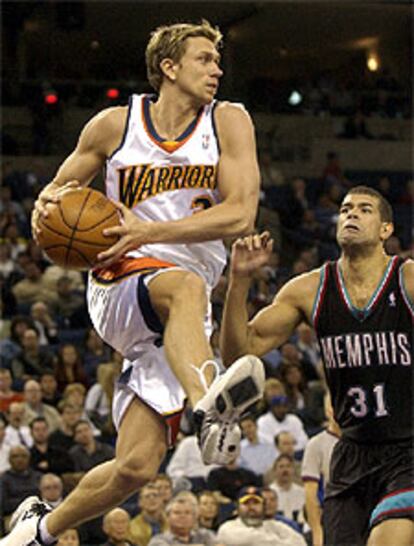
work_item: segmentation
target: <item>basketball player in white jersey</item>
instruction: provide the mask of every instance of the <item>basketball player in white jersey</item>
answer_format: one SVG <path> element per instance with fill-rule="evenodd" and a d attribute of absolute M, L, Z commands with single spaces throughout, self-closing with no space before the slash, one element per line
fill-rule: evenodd
<path fill-rule="evenodd" d="M 246 111 L 239 105 L 213 101 L 222 72 L 218 50 L 221 33 L 204 21 L 200 25 L 178 24 L 159 28 L 152 35 L 146 54 L 149 81 L 157 92 L 157 97 L 133 95 L 128 107 L 110 108 L 95 116 L 83 129 L 76 149 L 63 163 L 52 182 L 46 186 L 36 202 L 32 224 L 34 236 L 38 233 L 41 220 L 66 189 L 87 185 L 102 168 L 106 168 L 106 190 L 109 197 L 118 202 L 123 225 L 106 231 L 120 237 L 118 242 L 100 256 L 99 266 L 90 273 L 88 299 L 91 318 L 100 335 L 126 358 L 116 390 L 114 404 L 114 420 L 118 428 L 116 459 L 92 469 L 61 505 L 52 512 L 35 498 L 27 499 L 14 514 L 11 532 L 0 545 L 52 545 L 60 533 L 111 509 L 155 477 L 168 445 L 173 439 L 186 398 L 190 400 L 199 430 L 200 445 L 205 463 L 226 463 L 237 454 L 240 432 L 237 421 L 241 413 L 262 395 L 264 379 L 262 363 L 255 357 L 243 357 L 212 383 L 215 365 L 208 341 L 210 326 L 208 295 L 218 280 L 225 263 L 225 252 L 221 239 L 252 232 L 258 200 L 259 178 L 253 125 Z"/>

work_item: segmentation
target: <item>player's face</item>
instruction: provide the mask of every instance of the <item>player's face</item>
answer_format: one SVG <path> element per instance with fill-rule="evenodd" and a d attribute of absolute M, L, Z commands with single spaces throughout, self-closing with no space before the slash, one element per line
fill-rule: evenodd
<path fill-rule="evenodd" d="M 340 208 L 337 229 L 337 238 L 338 242 L 341 247 L 350 247 L 360 245 L 374 245 L 383 241 L 389 225 L 381 220 L 379 209 L 379 203 L 377 198 L 373 196 L 361 194 L 352 194 L 346 196 Z"/>
<path fill-rule="evenodd" d="M 186 40 L 186 45 L 185 52 L 176 66 L 176 83 L 184 93 L 189 94 L 202 104 L 206 104 L 212 101 L 218 89 L 219 80 L 223 73 L 219 65 L 220 60 L 220 56 L 216 48 L 212 42 L 206 38 L 202 37 L 191 37 Z"/>

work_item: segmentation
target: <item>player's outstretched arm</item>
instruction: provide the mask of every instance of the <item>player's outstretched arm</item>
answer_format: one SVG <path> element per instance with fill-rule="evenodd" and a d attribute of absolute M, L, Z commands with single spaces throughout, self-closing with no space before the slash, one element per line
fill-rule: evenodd
<path fill-rule="evenodd" d="M 266 263 L 271 251 L 269 237 L 263 234 L 240 239 L 233 244 L 230 278 L 223 315 L 220 340 L 221 351 L 224 363 L 228 365 L 243 354 L 253 354 L 257 356 L 261 356 L 284 343 L 290 336 L 301 321 L 306 319 L 305 309 L 302 300 L 306 301 L 314 290 L 316 272 L 303 275 L 288 282 L 276 296 L 272 304 L 263 309 L 250 321 L 248 320 L 247 303 L 248 293 L 254 271 Z"/>
<path fill-rule="evenodd" d="M 52 181 L 44 187 L 37 199 L 32 215 L 32 228 L 33 234 L 36 238 L 38 231 L 38 216 L 47 217 L 47 203 L 58 203 L 61 193 L 70 189 L 88 185 L 103 166 L 106 159 L 118 145 L 121 140 L 125 123 L 127 110 L 120 107 L 104 110 L 90 120 L 85 126 L 82 131 L 75 149 L 63 162 Z"/>
<path fill-rule="evenodd" d="M 253 230 L 257 210 L 260 182 L 260 177 L 256 154 L 256 147 L 253 123 L 247 112 L 242 107 L 232 104 L 226 103 L 218 106 L 216 110 L 216 119 L 221 151 L 218 169 L 218 186 L 222 199 L 220 203 L 179 220 L 168 222 L 142 222 L 122 204 L 118 205 L 123 221 L 121 226 L 108 229 L 104 233 L 109 236 L 115 235 L 121 238 L 112 248 L 98 256 L 102 266 L 106 265 L 118 259 L 127 252 L 144 244 L 159 243 L 179 243 L 188 244 L 229 237 L 235 237 L 249 233 Z"/>

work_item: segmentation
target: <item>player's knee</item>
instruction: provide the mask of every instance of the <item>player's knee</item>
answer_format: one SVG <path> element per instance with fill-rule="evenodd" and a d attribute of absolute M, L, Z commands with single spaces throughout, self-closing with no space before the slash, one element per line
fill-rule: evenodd
<path fill-rule="evenodd" d="M 177 306 L 179 305 L 183 305 L 187 308 L 195 305 L 200 306 L 205 306 L 207 303 L 206 288 L 204 280 L 198 275 L 187 271 L 183 276 L 182 281 L 176 288 L 174 292 L 172 304 Z"/>
<path fill-rule="evenodd" d="M 130 491 L 134 492 L 145 484 L 155 479 L 161 461 L 154 462 L 155 458 L 143 457 L 130 457 L 125 460 L 117 460 L 115 469 L 116 475 L 116 480 L 120 487 L 125 491 Z"/>

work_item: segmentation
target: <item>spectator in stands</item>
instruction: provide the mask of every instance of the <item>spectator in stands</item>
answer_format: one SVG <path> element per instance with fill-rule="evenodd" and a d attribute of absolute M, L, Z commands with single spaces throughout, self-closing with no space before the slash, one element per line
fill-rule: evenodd
<path fill-rule="evenodd" d="M 67 402 L 63 402 L 61 408 L 61 424 L 59 429 L 52 433 L 49 438 L 49 444 L 52 446 L 59 447 L 67 452 L 75 445 L 74 432 L 74 428 L 77 422 L 81 419 L 82 413 L 82 409 L 75 405 L 73 405 Z"/>
<path fill-rule="evenodd" d="M 208 489 L 212 491 L 218 491 L 225 497 L 234 501 L 237 499 L 239 491 L 242 487 L 249 485 L 262 486 L 262 478 L 250 470 L 239 467 L 236 460 L 235 461 L 224 466 L 212 470 L 209 474 L 207 480 Z"/>
<path fill-rule="evenodd" d="M 72 327 L 71 318 L 76 311 L 84 306 L 84 297 L 75 291 L 73 282 L 71 278 L 65 274 L 58 279 L 56 285 L 56 291 L 52 300 L 51 299 L 50 307 L 53 315 L 59 318 L 60 324 L 63 327 Z M 50 279 L 46 282 L 50 283 Z"/>
<path fill-rule="evenodd" d="M 41 375 L 40 379 L 40 383 L 42 394 L 42 401 L 54 407 L 57 407 L 61 399 L 61 396 L 58 392 L 58 386 L 56 378 L 53 372 L 46 372 Z"/>
<path fill-rule="evenodd" d="M 285 517 L 279 513 L 278 501 L 277 494 L 275 490 L 267 486 L 262 488 L 261 493 L 265 503 L 265 519 L 267 519 L 279 521 L 288 525 L 301 534 L 301 529 L 300 525 L 296 522 L 290 519 Z"/>
<path fill-rule="evenodd" d="M 19 355 L 22 350 L 22 339 L 25 331 L 30 328 L 34 328 L 34 323 L 29 317 L 21 315 L 13 316 L 10 327 L 10 335 L 9 339 L 5 339 L 0 342 L 0 346 L 2 362 L 2 365 L 9 367 L 10 364 L 13 358 Z"/>
<path fill-rule="evenodd" d="M 114 456 L 114 451 L 113 447 L 106 444 L 103 444 L 95 440 L 91 425 L 86 420 L 81 420 L 74 426 L 74 436 L 76 445 L 70 449 L 69 453 L 73 461 L 75 472 L 86 472 L 97 465 L 113 458 Z"/>
<path fill-rule="evenodd" d="M 27 328 L 23 334 L 22 339 L 22 352 L 12 360 L 11 365 L 12 374 L 15 381 L 23 382 L 28 379 L 33 378 L 39 378 L 44 372 L 53 370 L 54 362 L 54 357 L 50 350 L 45 347 L 41 347 L 39 343 L 39 334 L 35 328 Z"/>
<path fill-rule="evenodd" d="M 167 525 L 166 518 L 164 512 L 164 504 L 158 488 L 153 483 L 149 483 L 143 486 L 139 493 L 139 498 L 138 502 L 140 510 L 139 515 L 132 519 L 129 524 L 128 540 L 137 546 L 147 546 L 152 537 L 166 531 Z"/>
<path fill-rule="evenodd" d="M 59 348 L 55 368 L 55 375 L 58 385 L 58 391 L 62 393 L 64 392 L 66 387 L 74 383 L 79 383 L 85 386 L 88 386 L 88 379 L 85 373 L 82 359 L 79 351 L 75 345 L 71 343 L 65 343 Z"/>
<path fill-rule="evenodd" d="M 284 388 L 282 384 L 278 379 L 272 377 L 265 380 L 264 392 L 262 400 L 258 404 L 258 410 L 260 414 L 263 414 L 269 410 L 271 405 L 271 401 L 274 397 L 286 394 L 285 393 Z"/>
<path fill-rule="evenodd" d="M 183 438 L 177 446 L 171 458 L 166 470 L 167 474 L 174 480 L 184 477 L 188 478 L 192 484 L 192 490 L 196 492 L 206 488 L 206 480 L 209 472 L 218 465 L 205 465 L 202 460 L 197 438 L 194 434 Z"/>
<path fill-rule="evenodd" d="M 320 348 L 313 329 L 305 323 L 301 323 L 297 329 L 298 339 L 296 343 L 296 347 L 300 353 L 303 362 L 309 363 L 313 366 L 314 372 L 313 377 L 306 374 L 307 369 L 309 373 L 309 368 L 304 366 L 304 368 L 307 381 L 316 380 L 323 378 L 322 371 L 322 363 L 320 353 Z"/>
<path fill-rule="evenodd" d="M 0 190 L 0 214 L 8 213 L 17 222 L 19 226 L 24 228 L 27 225 L 28 221 L 23 208 L 21 204 L 17 201 L 12 199 L 12 195 L 11 188 L 5 185 L 1 185 Z"/>
<path fill-rule="evenodd" d="M 104 344 L 103 340 L 98 335 L 94 328 L 89 328 L 86 333 L 84 342 L 85 350 L 83 358 L 84 362 L 84 369 L 88 380 L 91 384 L 96 381 L 96 374 L 98 365 L 109 361 L 111 356 L 110 348 Z"/>
<path fill-rule="evenodd" d="M 158 489 L 163 500 L 164 508 L 172 498 L 173 494 L 173 490 L 172 479 L 168 475 L 164 474 L 158 474 L 156 478 L 153 483 L 155 484 Z"/>
<path fill-rule="evenodd" d="M 130 520 L 130 516 L 127 511 L 121 508 L 115 508 L 105 515 L 103 521 L 103 530 L 109 540 L 102 546 L 134 546 L 129 543 L 127 539 Z"/>
<path fill-rule="evenodd" d="M 351 184 L 346 178 L 343 173 L 340 163 L 339 157 L 337 153 L 333 151 L 328 152 L 326 157 L 327 161 L 322 174 L 322 179 L 324 183 L 324 188 L 326 189 L 333 185 L 339 185 L 343 189 L 349 188 Z"/>
<path fill-rule="evenodd" d="M 286 431 L 283 431 L 276 435 L 274 441 L 277 454 L 271 467 L 265 474 L 263 478 L 264 483 L 267 485 L 275 480 L 275 463 L 278 456 L 282 454 L 286 454 L 293 458 L 295 457 L 295 450 L 296 440 L 290 432 Z M 294 459 L 294 468 L 295 466 L 294 479 L 295 483 L 302 484 L 301 473 L 301 463 Z"/>
<path fill-rule="evenodd" d="M 46 346 L 50 344 L 56 344 L 58 339 L 57 336 L 58 332 L 57 327 L 49 312 L 47 305 L 43 301 L 38 301 L 33 303 L 30 310 L 30 314 L 33 321 L 39 334 L 39 342 L 40 346 Z"/>
<path fill-rule="evenodd" d="M 275 462 L 274 468 L 275 474 L 275 479 L 269 486 L 276 491 L 279 505 L 279 510 L 282 515 L 303 525 L 304 521 L 303 511 L 305 503 L 305 495 L 303 487 L 294 483 L 294 459 L 288 455 L 280 455 Z"/>
<path fill-rule="evenodd" d="M 227 546 L 250 546 L 254 545 L 261 546 L 306 546 L 303 537 L 289 526 L 282 522 L 265 518 L 264 499 L 261 492 L 258 488 L 250 486 L 243 488 L 240 492 L 238 500 L 238 517 L 221 525 L 218 532 L 217 539 Z"/>
<path fill-rule="evenodd" d="M 28 311 L 29 306 L 39 300 L 47 302 L 50 298 L 50 296 L 46 284 L 44 283 L 42 271 L 36 263 L 32 261 L 27 262 L 23 267 L 25 278 L 14 285 L 12 290 L 18 304 L 22 309 L 26 309 Z"/>
<path fill-rule="evenodd" d="M 207 529 L 216 532 L 219 526 L 218 520 L 219 510 L 220 505 L 218 500 L 213 492 L 207 490 L 203 490 L 198 496 L 198 503 L 199 509 L 198 524 L 200 528 Z"/>
<path fill-rule="evenodd" d="M 40 492 L 40 499 L 48 505 L 53 508 L 57 506 L 62 502 L 63 498 L 63 483 L 61 479 L 58 475 L 51 473 L 46 473 L 41 477 L 39 486 Z"/>
<path fill-rule="evenodd" d="M 79 295 L 83 294 L 85 291 L 85 283 L 81 272 L 75 270 L 62 268 L 62 267 L 55 264 L 50 264 L 44 273 L 44 278 L 51 292 L 56 293 L 58 288 L 58 282 L 60 278 L 65 277 L 71 281 L 70 286 L 72 292 Z"/>
<path fill-rule="evenodd" d="M 259 438 L 258 433 L 256 419 L 252 416 L 245 416 L 240 423 L 241 429 L 244 437 L 240 444 L 240 455 L 238 463 L 240 467 L 248 469 L 258 475 L 262 475 L 271 467 L 276 456 L 276 451 L 273 445 L 263 441 Z"/>
<path fill-rule="evenodd" d="M 0 412 L 6 413 L 9 408 L 11 403 L 15 402 L 19 402 L 23 400 L 23 394 L 16 392 L 11 388 L 12 384 L 12 378 L 10 370 L 6 368 L 0 368 Z"/>
<path fill-rule="evenodd" d="M 10 468 L 9 457 L 10 449 L 10 445 L 6 443 L 5 438 L 6 423 L 5 423 L 4 419 L 0 417 L 0 476 L 7 470 Z"/>
<path fill-rule="evenodd" d="M 0 246 L 0 272 L 3 276 L 4 280 L 7 280 L 15 270 L 16 266 L 14 262 L 11 257 L 11 249 L 10 244 L 6 243 L 2 243 Z"/>
<path fill-rule="evenodd" d="M 288 399 L 285 394 L 274 396 L 270 401 L 270 410 L 259 418 L 257 422 L 259 436 L 265 441 L 273 445 L 275 436 L 280 432 L 285 431 L 291 432 L 296 441 L 295 451 L 299 452 L 303 450 L 308 440 L 303 424 L 299 417 L 293 414 L 288 412 Z"/>
<path fill-rule="evenodd" d="M 9 457 L 10 469 L 5 471 L 0 480 L 0 489 L 2 493 L 2 500 L 3 514 L 7 516 L 12 514 L 17 507 L 26 497 L 38 494 L 41 474 L 31 469 L 29 465 L 30 461 L 30 454 L 27 448 L 21 445 L 11 447 Z"/>
<path fill-rule="evenodd" d="M 42 402 L 42 394 L 40 384 L 34 380 L 27 380 L 24 386 L 25 411 L 24 420 L 24 424 L 29 425 L 35 417 L 44 417 L 48 425 L 50 431 L 53 432 L 59 428 L 61 424 L 61 418 L 58 412 L 54 407 Z"/>
<path fill-rule="evenodd" d="M 97 374 L 97 382 L 89 388 L 87 392 L 84 405 L 87 416 L 100 431 L 104 430 L 105 426 L 111 419 L 111 405 L 113 394 L 113 389 L 115 381 L 115 375 L 116 371 L 114 367 L 111 363 L 98 365 Z"/>
<path fill-rule="evenodd" d="M 312 532 L 312 546 L 323 546 L 323 532 L 321 519 L 322 515 L 322 507 L 324 492 L 324 487 L 329 477 L 329 471 L 331 458 L 334 447 L 341 435 L 341 431 L 333 416 L 333 411 L 329 393 L 325 395 L 325 413 L 328 420 L 328 424 L 326 429 L 311 438 L 305 449 L 302 468 L 302 478 L 304 483 L 305 495 L 306 517 Z"/>
<path fill-rule="evenodd" d="M 11 446 L 22 445 L 30 449 L 33 444 L 33 440 L 28 426 L 23 424 L 25 409 L 23 402 L 14 402 L 10 405 L 7 417 L 8 417 L 8 425 L 6 426 L 5 437 L 5 442 Z"/>
<path fill-rule="evenodd" d="M 10 214 L 8 214 L 8 223 L 4 227 L 2 231 L 2 238 L 4 243 L 8 244 L 11 250 L 11 258 L 15 261 L 19 254 L 26 251 L 27 245 L 27 240 L 23 237 L 18 225 Z"/>
<path fill-rule="evenodd" d="M 46 473 L 52 472 L 60 475 L 67 472 L 72 472 L 74 467 L 72 460 L 66 451 L 59 447 L 55 446 L 49 444 L 49 428 L 47 420 L 43 417 L 37 417 L 31 421 L 30 426 L 31 433 L 34 443 L 30 451 L 31 455 L 31 467 L 39 472 Z"/>
<path fill-rule="evenodd" d="M 306 402 L 305 397 L 307 389 L 307 386 L 302 367 L 300 362 L 290 362 L 282 361 L 280 368 L 280 378 L 285 389 L 286 395 L 288 399 L 288 406 L 289 410 L 295 413 L 305 408 L 305 404 Z M 296 348 L 292 345 L 293 349 L 299 354 Z"/>
<path fill-rule="evenodd" d="M 149 546 L 167 546 L 179 543 L 194 544 L 205 546 L 209 546 L 218 545 L 213 533 L 205 529 L 197 529 L 198 507 L 190 498 L 177 496 L 172 499 L 168 504 L 166 508 L 166 516 L 168 524 L 168 531 L 153 537 L 149 543 Z"/>
<path fill-rule="evenodd" d="M 75 529 L 69 529 L 63 533 L 58 537 L 58 541 L 56 545 L 57 546 L 80 546 L 79 535 L 77 530 Z"/>

